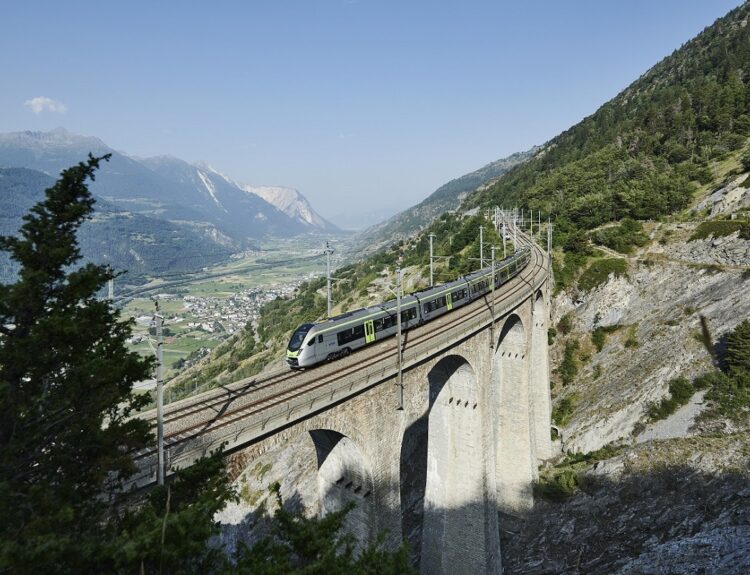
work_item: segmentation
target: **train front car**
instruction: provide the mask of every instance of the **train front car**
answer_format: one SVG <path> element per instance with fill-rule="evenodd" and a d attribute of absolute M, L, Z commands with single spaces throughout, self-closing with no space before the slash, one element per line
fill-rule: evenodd
<path fill-rule="evenodd" d="M 293 369 L 300 369 L 302 358 L 299 356 L 304 353 L 303 344 L 308 333 L 314 327 L 314 323 L 302 324 L 291 336 L 287 349 L 286 360 L 289 366 Z"/>

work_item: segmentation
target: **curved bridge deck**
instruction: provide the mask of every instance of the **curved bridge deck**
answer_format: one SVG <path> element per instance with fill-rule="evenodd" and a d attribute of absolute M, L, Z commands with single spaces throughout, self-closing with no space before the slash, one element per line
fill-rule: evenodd
<path fill-rule="evenodd" d="M 295 372 L 285 369 L 258 377 L 249 378 L 165 406 L 165 450 L 168 467 L 185 467 L 203 455 L 222 446 L 228 452 L 232 452 L 340 403 L 375 386 L 395 383 L 398 370 L 395 336 L 366 347 L 340 360 L 305 371 Z M 489 294 L 470 304 L 404 334 L 403 369 L 405 373 L 483 330 L 534 296 L 547 280 L 549 273 L 549 261 L 544 251 L 521 233 L 520 239 L 531 248 L 531 261 L 521 273 L 495 291 L 494 303 Z M 134 479 L 134 484 L 144 486 L 156 481 L 157 456 L 155 448 L 137 452 L 135 459 L 141 471 Z M 398 408 L 398 396 L 395 388 L 393 394 L 393 409 Z M 143 415 L 155 424 L 155 411 Z"/>

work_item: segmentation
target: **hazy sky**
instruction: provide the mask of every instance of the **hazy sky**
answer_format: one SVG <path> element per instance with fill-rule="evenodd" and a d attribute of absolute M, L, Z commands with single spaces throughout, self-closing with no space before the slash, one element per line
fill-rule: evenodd
<path fill-rule="evenodd" d="M 447 181 L 507 155 L 540 144 L 587 116 L 662 58 L 741 2 L 737 0 L 641 0 L 451 1 L 283 0 L 222 2 L 154 1 L 91 2 L 10 0 L 3 3 L 0 42 L 0 131 L 46 130 L 61 126 L 78 133 L 97 136 L 114 148 L 136 156 L 168 154 L 190 161 L 204 161 L 238 180 L 252 184 L 283 185 L 299 188 L 324 216 L 413 205 Z"/>

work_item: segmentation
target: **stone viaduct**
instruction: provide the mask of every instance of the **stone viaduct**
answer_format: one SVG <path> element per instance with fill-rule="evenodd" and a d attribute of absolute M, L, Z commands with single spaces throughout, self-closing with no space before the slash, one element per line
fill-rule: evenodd
<path fill-rule="evenodd" d="M 256 508 L 269 484 L 279 481 L 283 499 L 312 513 L 325 514 L 353 501 L 356 505 L 347 518 L 347 528 L 363 543 L 386 531 L 388 543 L 409 542 L 415 563 L 423 574 L 456 573 L 499 573 L 501 565 L 498 511 L 519 512 L 532 506 L 532 489 L 539 463 L 552 456 L 547 332 L 550 302 L 547 254 L 535 247 L 534 258 L 523 274 L 499 289 L 494 305 L 487 299 L 452 313 L 475 316 L 459 328 L 448 329 L 440 345 L 423 350 L 406 340 L 404 351 L 403 409 L 399 409 L 399 389 L 393 362 L 395 341 L 385 342 L 377 373 L 336 378 L 323 399 L 303 397 L 294 408 L 291 400 L 275 415 L 254 415 L 254 424 L 240 423 L 207 441 L 204 433 L 198 448 L 172 450 L 170 463 L 178 465 L 221 441 L 229 441 L 230 462 L 243 502 L 222 516 L 230 538 L 242 536 L 257 518 Z M 419 329 L 441 329 L 440 319 Z M 358 352 L 346 360 L 356 361 Z"/>

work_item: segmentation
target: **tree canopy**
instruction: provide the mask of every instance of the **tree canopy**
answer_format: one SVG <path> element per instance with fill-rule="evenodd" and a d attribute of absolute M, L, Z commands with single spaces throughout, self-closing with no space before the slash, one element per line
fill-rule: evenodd
<path fill-rule="evenodd" d="M 80 257 L 75 232 L 92 211 L 94 201 L 85 183 L 106 157 L 89 157 L 88 161 L 63 171 L 58 181 L 46 191 L 46 199 L 34 206 L 25 217 L 19 236 L 0 236 L 0 247 L 21 265 L 17 283 L 0 286 L 0 453 L 0 508 L 3 542 L 0 566 L 25 560 L 38 565 L 68 560 L 72 546 L 93 557 L 101 551 L 97 534 L 86 528 L 86 523 L 98 521 L 106 504 L 102 494 L 115 492 L 134 467 L 128 452 L 147 443 L 149 430 L 144 421 L 128 417 L 144 400 L 131 395 L 132 384 L 149 376 L 152 363 L 127 350 L 125 343 L 131 328 L 106 301 L 98 300 L 96 294 L 114 274 L 109 268 L 88 264 L 76 270 L 72 267 Z"/>

